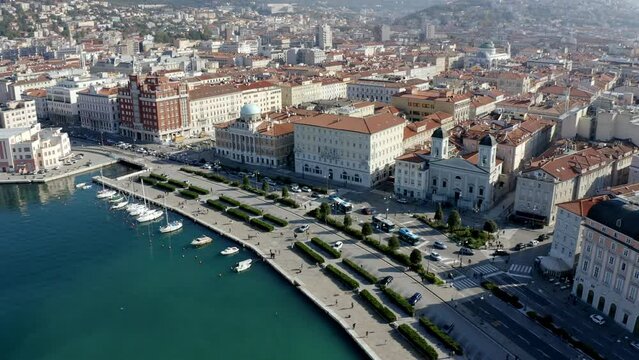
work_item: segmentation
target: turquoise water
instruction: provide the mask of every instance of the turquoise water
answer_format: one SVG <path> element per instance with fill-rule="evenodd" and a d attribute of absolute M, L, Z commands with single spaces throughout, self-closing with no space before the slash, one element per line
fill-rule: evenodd
<path fill-rule="evenodd" d="M 0 185 L 0 344 L 0 358 L 7 359 L 202 359 L 363 359 L 363 355 L 347 335 L 266 264 L 258 262 L 246 273 L 234 274 L 229 269 L 235 262 L 254 256 L 248 250 L 232 257 L 222 257 L 218 252 L 233 243 L 187 220 L 181 232 L 165 236 L 157 232 L 161 222 L 136 226 L 125 212 L 108 211 L 108 202 L 95 199 L 96 186 L 89 190 L 76 190 L 73 183 L 91 181 L 89 174 L 44 185 Z M 216 239 L 212 245 L 199 249 L 190 249 L 187 244 L 202 233 Z"/>

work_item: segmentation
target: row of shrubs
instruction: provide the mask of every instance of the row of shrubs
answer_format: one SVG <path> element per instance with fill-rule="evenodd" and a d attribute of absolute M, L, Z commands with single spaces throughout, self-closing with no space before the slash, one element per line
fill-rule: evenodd
<path fill-rule="evenodd" d="M 382 292 L 394 303 L 404 310 L 408 315 L 413 316 L 414 312 L 414 307 L 400 294 L 396 292 L 388 287 L 382 287 Z"/>
<path fill-rule="evenodd" d="M 460 344 L 435 324 L 428 319 L 424 317 L 420 317 L 419 322 L 427 331 L 429 333 L 442 342 L 444 346 L 458 355 L 463 355 L 463 350 Z"/>
<path fill-rule="evenodd" d="M 263 218 L 281 227 L 284 227 L 288 225 L 288 222 L 285 220 L 270 214 L 267 213 L 263 215 Z"/>
<path fill-rule="evenodd" d="M 139 179 L 140 182 L 146 185 L 153 186 L 155 186 L 158 182 L 158 181 L 150 177 L 140 176 Z"/>
<path fill-rule="evenodd" d="M 299 208 L 300 206 L 296 201 L 291 198 L 287 197 L 279 197 L 281 198 L 277 198 L 276 200 L 279 204 L 287 206 L 293 208 Z"/>
<path fill-rule="evenodd" d="M 297 241 L 294 243 L 294 247 L 302 252 L 315 263 L 323 264 L 326 260 L 320 255 L 305 244 L 303 242 Z"/>
<path fill-rule="evenodd" d="M 245 211 L 254 215 L 260 216 L 263 214 L 262 210 L 259 209 L 246 204 L 241 204 L 240 203 L 239 208 Z"/>
<path fill-rule="evenodd" d="M 199 196 L 199 194 L 190 190 L 180 190 L 179 194 L 180 193 L 183 197 L 190 199 L 197 199 Z"/>
<path fill-rule="evenodd" d="M 312 237 L 311 242 L 318 246 L 327 253 L 331 255 L 332 257 L 337 259 L 337 258 L 341 257 L 341 253 L 333 248 L 332 246 L 324 241 L 317 237 Z"/>
<path fill-rule="evenodd" d="M 381 315 L 384 319 L 390 323 L 396 321 L 397 317 L 395 313 L 390 309 L 382 304 L 378 299 L 367 290 L 362 290 L 359 294 Z"/>
<path fill-rule="evenodd" d="M 226 203 L 231 205 L 232 206 L 240 206 L 241 204 L 241 202 L 233 198 L 227 196 L 221 195 L 220 197 L 219 195 L 219 200 Z"/>
<path fill-rule="evenodd" d="M 502 289 L 497 285 L 491 282 L 486 280 L 481 283 L 481 286 L 487 290 L 491 291 L 491 293 L 501 300 L 510 304 L 516 308 L 519 309 L 523 308 L 523 304 L 519 300 L 517 296 L 509 293 Z"/>
<path fill-rule="evenodd" d="M 230 208 L 226 210 L 226 213 L 237 219 L 247 222 L 251 221 L 250 220 L 250 216 L 248 214 L 241 210 L 237 208 Z"/>
<path fill-rule="evenodd" d="M 169 178 L 165 175 L 154 173 L 150 173 L 149 176 L 150 177 L 159 181 L 167 181 L 168 179 Z"/>
<path fill-rule="evenodd" d="M 176 187 L 181 188 L 187 188 L 188 186 L 185 182 L 173 179 L 168 179 L 168 183 Z"/>
<path fill-rule="evenodd" d="M 207 195 L 211 192 L 210 191 L 197 186 L 191 185 L 188 188 L 189 190 L 197 193 L 201 195 Z"/>
<path fill-rule="evenodd" d="M 347 258 L 345 258 L 344 260 L 343 258 L 343 263 L 363 277 L 372 284 L 374 284 L 378 282 L 378 278 L 363 268 L 362 266 Z"/>
<path fill-rule="evenodd" d="M 334 266 L 329 264 L 325 268 L 328 272 L 330 274 L 339 280 L 339 281 L 352 290 L 356 289 L 359 287 L 359 283 L 354 279 Z"/>
<path fill-rule="evenodd" d="M 328 225 L 332 227 L 345 233 L 346 234 L 359 240 L 361 240 L 364 238 L 362 234 L 361 230 L 347 226 L 345 226 L 342 222 L 335 218 L 327 215 L 325 218 L 321 218 L 319 209 L 315 209 L 307 213 L 310 215 L 321 221 L 324 221 Z"/>
<path fill-rule="evenodd" d="M 270 232 L 274 230 L 274 226 L 258 218 L 251 218 L 249 223 L 265 231 Z"/>
<path fill-rule="evenodd" d="M 159 182 L 155 184 L 155 187 L 160 190 L 162 190 L 168 192 L 172 192 L 176 190 L 176 186 L 173 185 L 169 183 L 161 182 Z"/>
<path fill-rule="evenodd" d="M 438 355 L 435 349 L 415 330 L 407 324 L 402 324 L 398 326 L 399 332 L 403 335 L 410 341 L 412 345 L 416 347 L 422 355 L 424 355 L 426 359 L 431 360 L 438 360 Z"/>
<path fill-rule="evenodd" d="M 209 199 L 208 201 L 207 199 L 207 204 L 214 208 L 214 209 L 222 211 L 226 211 L 226 210 L 228 207 L 225 203 L 219 200 L 215 200 Z"/>
<path fill-rule="evenodd" d="M 409 256 L 395 251 L 388 246 L 382 243 L 378 240 L 371 237 L 367 237 L 364 239 L 364 243 L 385 254 L 397 261 L 401 264 L 405 266 L 410 266 L 411 264 Z"/>
<path fill-rule="evenodd" d="M 573 337 L 569 332 L 562 328 L 555 325 L 551 315 L 541 316 L 533 311 L 528 311 L 526 315 L 532 319 L 548 329 L 554 334 L 558 336 L 593 359 L 598 360 L 602 360 L 605 358 L 599 354 L 596 350 L 589 345 Z"/>

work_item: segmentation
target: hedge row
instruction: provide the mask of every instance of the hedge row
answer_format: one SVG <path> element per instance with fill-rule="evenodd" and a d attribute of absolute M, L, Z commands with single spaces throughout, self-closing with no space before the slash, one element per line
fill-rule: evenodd
<path fill-rule="evenodd" d="M 159 182 L 157 183 L 156 183 L 155 187 L 161 190 L 164 190 L 168 192 L 172 192 L 176 190 L 176 188 L 174 185 L 167 183 Z"/>
<path fill-rule="evenodd" d="M 374 296 L 367 290 L 362 290 L 359 294 L 369 303 L 373 306 L 378 313 L 388 322 L 393 322 L 397 320 L 397 316 L 392 310 L 385 306 Z"/>
<path fill-rule="evenodd" d="M 202 195 L 206 195 L 209 194 L 209 190 L 203 189 L 203 188 L 192 185 L 187 188 L 192 191 Z"/>
<path fill-rule="evenodd" d="M 336 278 L 346 286 L 352 290 L 356 289 L 359 287 L 359 283 L 354 279 L 348 275 L 338 269 L 335 266 L 328 264 L 325 269 L 332 275 Z"/>
<path fill-rule="evenodd" d="M 516 308 L 519 309 L 523 308 L 523 304 L 520 302 L 518 297 L 509 293 L 502 289 L 497 285 L 491 282 L 486 280 L 481 283 L 482 287 L 490 291 L 494 295 L 501 300 L 510 304 Z"/>
<path fill-rule="evenodd" d="M 295 249 L 299 249 L 312 260 L 314 261 L 312 262 L 323 264 L 326 260 L 320 255 L 305 244 L 297 240 L 294 244 Z"/>
<path fill-rule="evenodd" d="M 443 343 L 445 347 L 454 352 L 458 355 L 463 355 L 463 350 L 460 344 L 435 324 L 425 317 L 420 317 L 419 320 L 420 323 L 427 331 L 429 333 L 438 339 Z"/>
<path fill-rule="evenodd" d="M 551 315 L 541 316 L 533 311 L 528 311 L 527 314 L 530 318 L 547 328 L 556 335 L 567 342 L 572 345 L 576 348 L 580 350 L 593 359 L 598 360 L 602 360 L 605 358 L 599 354 L 596 350 L 589 345 L 575 338 L 569 333 L 564 329 L 553 324 L 553 320 Z"/>
<path fill-rule="evenodd" d="M 275 200 L 277 201 L 280 197 L 278 193 L 274 192 L 273 192 L 266 195 L 265 198 L 271 200 Z"/>
<path fill-rule="evenodd" d="M 188 186 L 186 183 L 178 180 L 172 179 L 168 179 L 168 183 L 180 188 L 187 188 Z"/>
<path fill-rule="evenodd" d="M 343 259 L 343 261 L 347 266 L 359 274 L 367 280 L 372 284 L 374 284 L 378 282 L 378 278 L 373 275 L 363 268 L 362 266 L 347 258 Z"/>
<path fill-rule="evenodd" d="M 287 226 L 288 224 L 289 223 L 285 220 L 270 214 L 267 213 L 263 215 L 263 218 L 281 227 Z"/>
<path fill-rule="evenodd" d="M 168 179 L 169 178 L 165 175 L 163 175 L 155 173 L 150 173 L 149 176 L 150 177 L 160 181 L 167 181 Z"/>
<path fill-rule="evenodd" d="M 299 208 L 300 206 L 296 201 L 291 198 L 278 198 L 276 201 L 281 204 L 290 207 L 295 208 Z"/>
<path fill-rule="evenodd" d="M 230 182 L 227 178 L 221 175 L 214 173 L 207 173 L 203 175 L 203 176 L 208 179 L 217 182 L 219 182 L 227 184 Z"/>
<path fill-rule="evenodd" d="M 238 218 L 236 219 L 242 220 L 246 222 L 249 222 L 250 218 L 250 216 L 243 211 L 238 209 L 239 208 L 231 208 L 226 210 L 227 214 L 229 214 L 233 217 Z"/>
<path fill-rule="evenodd" d="M 139 181 L 144 183 L 144 185 L 155 186 L 157 183 L 157 181 L 150 177 L 140 176 L 139 179 Z"/>
<path fill-rule="evenodd" d="M 423 281 L 427 281 L 432 284 L 440 285 L 444 285 L 444 281 L 435 274 L 435 273 L 424 270 L 423 266 L 420 263 L 419 266 L 416 272 L 419 274 Z"/>
<path fill-rule="evenodd" d="M 264 191 L 251 186 L 242 186 L 241 188 L 246 191 L 256 194 L 256 195 L 265 196 L 268 194 Z"/>
<path fill-rule="evenodd" d="M 398 327 L 399 332 L 407 338 L 427 359 L 432 360 L 437 360 L 438 356 L 436 350 L 416 331 L 413 328 L 406 324 L 403 324 Z"/>
<path fill-rule="evenodd" d="M 222 195 L 220 197 L 219 195 L 219 200 L 229 204 L 233 206 L 240 206 L 241 204 L 242 203 L 232 198 Z"/>
<path fill-rule="evenodd" d="M 382 292 L 389 297 L 389 299 L 405 311 L 408 315 L 413 316 L 414 312 L 414 307 L 400 294 L 387 287 L 382 287 Z"/>
<path fill-rule="evenodd" d="M 380 241 L 375 239 L 371 237 L 367 237 L 364 239 L 364 243 L 387 255 L 388 256 L 397 261 L 401 264 L 405 266 L 411 266 L 410 258 L 408 255 L 398 252 L 396 252 L 386 245 L 381 243 Z"/>
<path fill-rule="evenodd" d="M 274 227 L 270 224 L 260 219 L 256 218 L 251 218 L 249 223 L 265 231 L 270 232 L 274 230 Z"/>
<path fill-rule="evenodd" d="M 312 237 L 311 242 L 315 244 L 321 248 L 326 252 L 332 256 L 333 258 L 337 258 L 341 257 L 341 253 L 333 248 L 332 246 L 324 241 L 317 237 Z"/>
<path fill-rule="evenodd" d="M 218 200 L 214 200 L 211 199 L 207 200 L 207 204 L 208 204 L 212 207 L 217 210 L 224 211 L 228 208 L 228 206 L 222 202 Z"/>
<path fill-rule="evenodd" d="M 364 238 L 363 237 L 361 230 L 354 228 L 345 226 L 343 223 L 331 216 L 326 216 L 326 218 L 322 219 L 318 216 L 320 211 L 316 211 L 311 215 L 321 221 L 325 221 L 326 224 L 334 228 L 343 232 L 348 235 L 360 240 Z"/>
<path fill-rule="evenodd" d="M 243 210 L 254 215 L 256 215 L 260 216 L 263 214 L 262 210 L 256 208 L 246 204 L 240 204 L 239 207 Z"/>
<path fill-rule="evenodd" d="M 183 171 L 189 173 L 191 173 L 192 174 L 197 172 L 197 170 L 183 167 L 182 167 L 178 170 Z"/>
<path fill-rule="evenodd" d="M 179 193 L 184 197 L 191 199 L 197 199 L 199 196 L 199 194 L 189 190 L 180 190 L 180 192 Z"/>

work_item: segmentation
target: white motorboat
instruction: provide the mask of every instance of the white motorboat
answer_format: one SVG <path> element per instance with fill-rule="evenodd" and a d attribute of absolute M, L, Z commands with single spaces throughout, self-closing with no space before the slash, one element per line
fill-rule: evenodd
<path fill-rule="evenodd" d="M 207 236 L 203 235 L 203 236 L 197 238 L 191 242 L 191 245 L 196 247 L 205 245 L 210 243 L 214 240 L 213 239 Z"/>
<path fill-rule="evenodd" d="M 92 185 L 90 184 L 89 184 L 82 186 L 82 188 L 83 190 L 87 190 L 92 188 Z"/>
<path fill-rule="evenodd" d="M 125 210 L 128 212 L 129 212 L 143 205 L 139 204 L 140 203 L 129 203 L 126 208 Z"/>
<path fill-rule="evenodd" d="M 179 220 L 169 221 L 168 211 L 166 207 L 166 199 L 165 197 L 164 204 L 164 208 L 166 223 L 166 225 L 160 227 L 160 229 L 159 229 L 161 233 L 167 233 L 179 230 L 183 227 L 183 223 Z"/>
<path fill-rule="evenodd" d="M 247 270 L 251 267 L 252 263 L 252 259 L 248 259 L 237 263 L 233 268 L 233 270 L 239 273 L 240 272 Z"/>
<path fill-rule="evenodd" d="M 162 211 L 158 210 L 152 210 L 138 217 L 137 220 L 140 223 L 151 221 L 158 219 L 163 215 Z"/>
<path fill-rule="evenodd" d="M 76 186 L 74 187 L 78 188 L 82 188 L 87 184 L 83 182 L 84 183 L 80 183 L 76 184 Z"/>
<path fill-rule="evenodd" d="M 111 206 L 111 209 L 114 210 L 119 210 L 125 208 L 128 204 L 128 200 L 124 200 Z"/>
<path fill-rule="evenodd" d="M 140 216 L 149 211 L 151 210 L 146 207 L 147 206 L 142 205 L 141 207 L 138 207 L 129 212 L 130 215 L 135 217 Z"/>
<path fill-rule="evenodd" d="M 117 192 L 113 190 L 107 189 L 108 190 L 100 191 L 98 192 L 97 197 L 97 198 L 102 199 L 110 198 L 115 195 L 117 194 Z"/>
<path fill-rule="evenodd" d="M 220 252 L 222 253 L 220 254 L 225 255 L 230 255 L 235 254 L 239 252 L 239 248 L 237 247 L 228 247 Z"/>
<path fill-rule="evenodd" d="M 121 195 L 117 194 L 109 198 L 109 202 L 114 203 L 118 203 L 126 199 Z"/>

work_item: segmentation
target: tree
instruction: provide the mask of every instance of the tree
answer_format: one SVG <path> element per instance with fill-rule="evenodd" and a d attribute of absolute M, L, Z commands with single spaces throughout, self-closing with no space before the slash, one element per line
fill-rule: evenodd
<path fill-rule="evenodd" d="M 362 234 L 364 237 L 372 235 L 373 231 L 372 225 L 368 222 L 367 222 L 362 225 Z"/>
<path fill-rule="evenodd" d="M 441 203 L 438 203 L 436 213 L 435 211 L 434 219 L 438 221 L 442 221 L 444 217 L 443 209 L 442 208 Z"/>
<path fill-rule="evenodd" d="M 242 180 L 242 183 L 243 187 L 249 187 L 250 185 L 250 181 L 248 176 L 246 175 L 245 174 Z"/>
<path fill-rule="evenodd" d="M 451 211 L 448 217 L 447 222 L 449 229 L 453 230 L 456 229 L 461 226 L 461 218 L 459 212 L 456 210 L 452 210 L 454 211 Z"/>
<path fill-rule="evenodd" d="M 410 253 L 410 260 L 411 264 L 416 266 L 417 265 L 421 264 L 422 258 L 421 250 L 415 249 Z"/>
<path fill-rule="evenodd" d="M 483 230 L 489 233 L 496 233 L 499 229 L 497 224 L 492 219 L 486 221 L 483 227 Z"/>
<path fill-rule="evenodd" d="M 394 251 L 400 248 L 400 240 L 396 237 L 398 236 L 393 235 L 388 241 L 388 245 L 391 250 Z"/>
<path fill-rule="evenodd" d="M 319 212 L 318 216 L 319 214 L 320 219 L 324 219 L 331 214 L 331 209 L 329 204 L 327 203 L 323 203 L 320 205 Z"/>
<path fill-rule="evenodd" d="M 288 198 L 289 196 L 289 192 L 287 187 L 283 187 L 281 193 L 283 198 Z"/>
<path fill-rule="evenodd" d="M 345 227 L 350 227 L 352 224 L 352 217 L 348 214 L 347 213 L 344 217 L 344 219 L 343 223 Z"/>
<path fill-rule="evenodd" d="M 262 182 L 262 188 L 261 186 L 262 191 L 266 192 L 268 193 L 270 189 L 270 188 L 269 184 L 265 181 Z"/>

